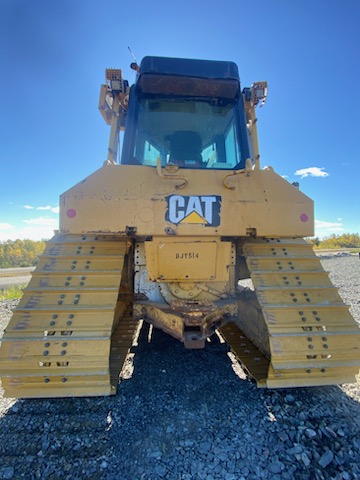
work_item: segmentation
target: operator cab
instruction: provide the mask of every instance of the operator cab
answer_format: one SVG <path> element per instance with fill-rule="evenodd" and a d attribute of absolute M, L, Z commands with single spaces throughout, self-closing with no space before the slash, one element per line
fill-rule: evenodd
<path fill-rule="evenodd" d="M 156 166 L 159 158 L 163 167 L 169 164 L 174 164 L 186 169 L 244 169 L 246 159 L 250 157 L 243 103 L 237 66 L 231 62 L 212 61 L 151 57 L 145 57 L 141 63 L 135 85 L 131 88 L 129 105 L 127 116 L 121 164 Z"/>

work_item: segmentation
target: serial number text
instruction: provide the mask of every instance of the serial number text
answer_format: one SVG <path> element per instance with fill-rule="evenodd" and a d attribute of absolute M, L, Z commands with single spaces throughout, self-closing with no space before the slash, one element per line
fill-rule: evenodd
<path fill-rule="evenodd" d="M 186 253 L 176 253 L 175 256 L 176 259 L 195 259 L 199 258 L 199 253 L 193 252 L 190 252 Z"/>

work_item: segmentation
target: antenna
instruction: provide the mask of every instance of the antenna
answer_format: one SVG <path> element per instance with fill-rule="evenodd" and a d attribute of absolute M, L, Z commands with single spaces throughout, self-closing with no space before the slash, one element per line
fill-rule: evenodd
<path fill-rule="evenodd" d="M 129 46 L 128 45 L 128 49 L 134 60 L 135 61 L 130 64 L 130 68 L 137 72 L 137 74 L 140 70 L 140 68 L 138 64 L 137 65 L 137 60 L 133 52 Z"/>
<path fill-rule="evenodd" d="M 136 64 L 137 62 L 137 60 L 131 48 L 128 46 L 128 49 L 133 58 L 135 62 Z"/>

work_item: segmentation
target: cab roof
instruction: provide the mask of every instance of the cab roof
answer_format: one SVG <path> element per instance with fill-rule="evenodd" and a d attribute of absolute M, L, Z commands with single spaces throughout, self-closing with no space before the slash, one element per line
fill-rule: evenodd
<path fill-rule="evenodd" d="M 230 79 L 239 81 L 239 74 L 237 65 L 233 62 L 227 61 L 199 60 L 195 59 L 188 59 L 167 57 L 145 56 L 141 62 L 140 66 L 139 77 L 143 74 L 154 74 L 180 76 L 213 79 Z"/>

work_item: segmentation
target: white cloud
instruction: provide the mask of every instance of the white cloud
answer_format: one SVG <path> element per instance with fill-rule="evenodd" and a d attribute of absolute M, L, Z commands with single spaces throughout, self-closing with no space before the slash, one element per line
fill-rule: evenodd
<path fill-rule="evenodd" d="M 14 226 L 8 223 L 0 223 L 0 230 L 7 230 L 15 228 Z"/>
<path fill-rule="evenodd" d="M 36 210 L 51 210 L 51 206 L 47 205 L 49 206 L 42 206 L 36 207 Z"/>
<path fill-rule="evenodd" d="M 23 222 L 29 225 L 34 225 L 45 226 L 49 227 L 49 226 L 53 227 L 57 227 L 58 223 L 57 219 L 50 217 L 37 217 L 39 218 L 35 218 L 23 220 Z"/>
<path fill-rule="evenodd" d="M 57 219 L 50 217 L 39 217 L 22 221 L 26 224 L 26 226 L 18 228 L 12 225 L 5 223 L 0 223 L 0 241 L 14 240 L 19 239 L 25 239 L 38 240 L 49 239 L 54 235 L 54 230 L 58 230 L 58 223 Z"/>
<path fill-rule="evenodd" d="M 342 227 L 342 223 L 338 221 L 339 222 L 328 222 L 319 220 L 315 220 L 315 226 L 318 228 L 327 228 L 338 227 Z M 337 220 L 342 220 L 340 219 L 339 219 Z"/>
<path fill-rule="evenodd" d="M 310 167 L 306 168 L 300 169 L 295 172 L 295 175 L 300 176 L 302 177 L 300 178 L 305 178 L 309 176 L 316 177 L 326 177 L 330 174 L 324 171 L 324 167 Z"/>
<path fill-rule="evenodd" d="M 22 207 L 29 210 L 33 210 L 34 209 L 40 211 L 47 211 L 58 214 L 59 212 L 59 206 L 57 206 L 53 207 L 49 205 L 41 206 L 37 206 L 37 207 L 29 205 L 25 205 Z"/>
<path fill-rule="evenodd" d="M 21 220 L 23 225 L 13 225 L 9 223 L 0 223 L 0 242 L 19 239 L 24 240 L 24 239 L 39 240 L 47 240 L 53 237 L 54 233 L 54 230 L 58 230 L 59 226 L 57 217 L 50 215 L 46 215 L 33 218 L 25 219 Z M 29 205 L 22 207 L 30 210 L 46 210 L 49 214 L 54 213 L 58 213 L 60 207 L 52 207 L 46 208 L 32 207 Z"/>
<path fill-rule="evenodd" d="M 344 228 L 342 223 L 338 221 L 336 222 L 332 222 L 317 220 L 315 220 L 315 235 L 319 237 L 322 237 L 334 234 L 342 233 L 344 232 Z"/>
<path fill-rule="evenodd" d="M 25 240 L 23 239 L 40 240 L 47 240 L 51 238 L 54 234 L 54 228 L 45 226 L 30 226 L 20 229 L 13 229 L 7 233 L 0 231 L 0 241 L 14 240 L 18 239 Z"/>

